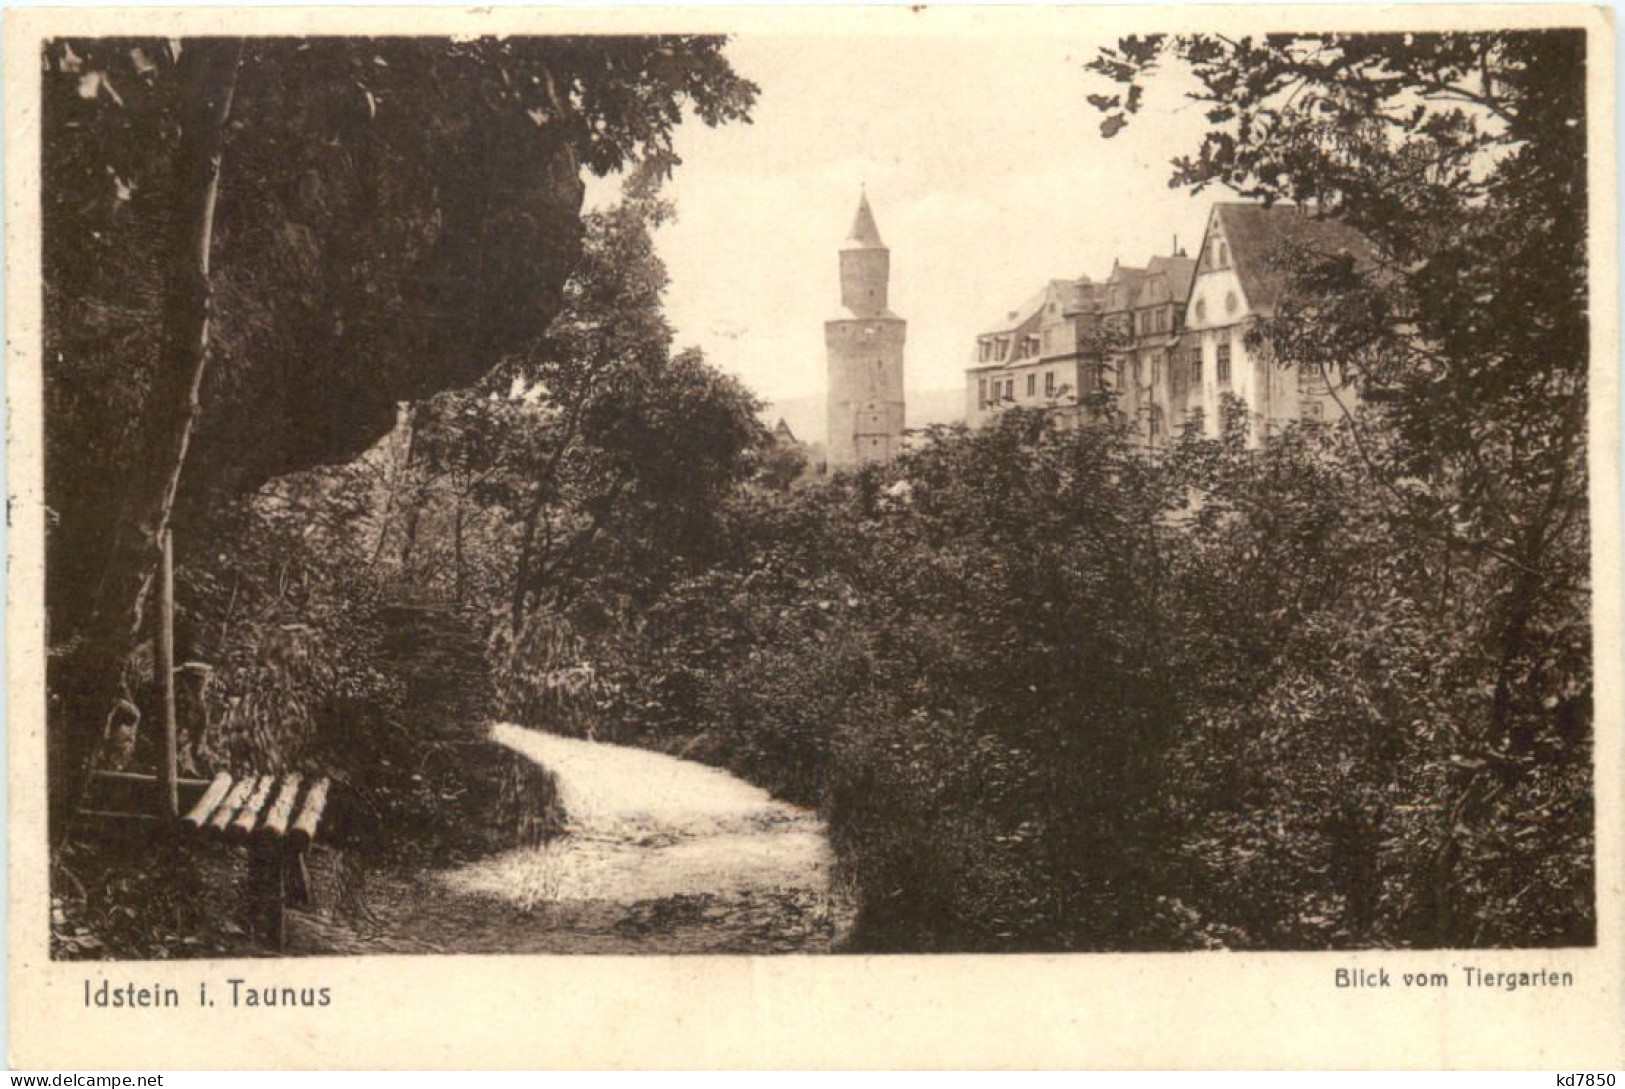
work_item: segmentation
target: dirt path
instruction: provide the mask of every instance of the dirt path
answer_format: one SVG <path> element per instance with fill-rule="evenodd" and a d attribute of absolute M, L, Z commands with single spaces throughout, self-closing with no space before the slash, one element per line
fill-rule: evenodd
<path fill-rule="evenodd" d="M 291 951 L 306 953 L 745 953 L 830 951 L 843 935 L 851 914 L 831 886 L 831 857 L 823 824 L 814 813 L 781 802 L 722 771 L 653 752 L 566 738 L 503 724 L 492 731 L 492 740 L 553 771 L 568 818 L 566 835 L 545 845 L 512 850 L 466 865 L 403 879 L 374 879 L 364 898 L 371 919 L 358 919 L 353 912 L 296 917 L 290 925 Z"/>

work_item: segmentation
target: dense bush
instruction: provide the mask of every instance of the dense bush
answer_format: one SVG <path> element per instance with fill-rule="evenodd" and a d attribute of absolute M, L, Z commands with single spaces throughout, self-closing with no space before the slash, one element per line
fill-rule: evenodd
<path fill-rule="evenodd" d="M 1591 940 L 1592 927 L 1588 708 L 1580 697 L 1588 654 L 1556 616 L 1549 650 L 1527 668 L 1553 686 L 1526 726 L 1540 741 L 1487 809 L 1464 812 L 1458 778 L 1508 759 L 1469 740 L 1488 714 L 1494 667 L 1480 642 L 1484 589 L 1470 565 L 1441 566 L 1427 528 L 1391 511 L 1358 472 L 1347 430 L 1304 427 L 1249 450 L 1239 412 L 1222 440 L 1188 434 L 1165 454 L 1149 459 L 1118 425 L 1063 432 L 1039 417 L 1015 412 L 983 432 L 938 431 L 896 464 L 786 493 L 754 489 L 729 507 L 730 557 L 673 588 L 619 632 L 573 647 L 565 658 L 593 662 L 591 699 L 560 696 L 580 730 L 710 760 L 827 813 L 840 860 L 861 892 L 858 944 L 875 949 L 1319 948 L 1331 946 L 1553 944 Z M 1440 856 L 1454 838 L 1465 850 L 1447 875 Z"/>

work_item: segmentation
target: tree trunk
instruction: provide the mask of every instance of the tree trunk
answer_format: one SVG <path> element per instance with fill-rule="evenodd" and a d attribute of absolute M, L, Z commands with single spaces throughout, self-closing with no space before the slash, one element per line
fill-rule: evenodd
<path fill-rule="evenodd" d="M 428 500 L 426 488 L 418 493 L 408 513 L 404 529 L 400 558 L 401 578 L 409 584 L 415 584 L 410 569 L 416 548 L 418 529 L 423 509 Z"/>
<path fill-rule="evenodd" d="M 1489 723 L 1480 741 L 1482 748 L 1506 758 L 1526 758 L 1533 746 L 1533 734 L 1514 725 L 1512 682 L 1517 665 L 1527 649 L 1529 629 L 1546 594 L 1552 592 L 1544 572 L 1553 538 L 1547 532 L 1569 492 L 1573 458 L 1584 433 L 1578 425 L 1569 427 L 1548 488 L 1539 508 L 1527 521 L 1513 571 L 1514 580 L 1509 594 L 1507 615 L 1499 633 L 1499 650 Z M 1438 947 L 1466 944 L 1459 932 L 1461 915 L 1454 901 L 1454 885 L 1463 852 L 1459 829 L 1478 827 L 1496 797 L 1515 786 L 1527 769 L 1520 759 L 1503 759 L 1493 777 L 1476 771 L 1460 796 L 1436 858 L 1431 891 L 1433 902 L 1433 944 Z"/>
<path fill-rule="evenodd" d="M 419 482 L 408 499 L 411 505 L 407 514 L 399 560 L 401 579 L 409 584 L 416 584 L 409 571 L 416 551 L 418 529 L 424 509 L 431 500 L 430 479 L 426 477 Z M 429 418 L 428 402 L 424 401 L 413 405 L 406 459 L 406 468 L 409 473 L 415 464 L 418 448 L 417 439 Z"/>
<path fill-rule="evenodd" d="M 398 421 L 403 419 L 407 431 L 404 455 L 393 464 L 383 509 L 379 519 L 379 532 L 369 565 L 375 568 L 380 562 L 389 538 L 390 520 L 393 516 L 398 494 L 404 488 L 403 479 L 410 471 L 413 462 L 417 433 L 418 409 L 398 411 Z"/>
<path fill-rule="evenodd" d="M 460 605 L 463 601 L 465 577 L 464 530 L 466 495 L 460 490 L 457 495 L 454 512 L 453 540 L 454 582 L 454 598 Z"/>
<path fill-rule="evenodd" d="M 510 619 L 512 631 L 516 638 L 523 629 L 527 610 L 529 585 L 535 547 L 535 540 L 545 503 L 546 491 L 538 485 L 525 516 L 510 602 Z"/>
<path fill-rule="evenodd" d="M 178 62 L 181 132 L 175 159 L 176 230 L 163 303 L 160 353 L 143 417 L 138 452 L 127 481 L 109 558 L 98 588 L 88 637 L 84 642 L 77 717 L 68 723 L 68 766 L 88 770 L 104 715 L 117 697 L 125 659 L 136 640 L 158 567 L 161 538 L 168 526 L 199 407 L 198 396 L 207 358 L 210 310 L 209 262 L 223 145 L 242 52 L 241 39 L 187 40 Z"/>

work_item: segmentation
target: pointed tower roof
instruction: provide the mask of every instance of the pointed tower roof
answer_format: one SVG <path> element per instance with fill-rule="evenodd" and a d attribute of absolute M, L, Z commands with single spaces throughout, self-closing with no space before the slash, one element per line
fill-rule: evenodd
<path fill-rule="evenodd" d="M 849 249 L 874 248 L 886 248 L 880 237 L 874 217 L 865 192 L 861 192 L 859 205 L 844 248 Z"/>

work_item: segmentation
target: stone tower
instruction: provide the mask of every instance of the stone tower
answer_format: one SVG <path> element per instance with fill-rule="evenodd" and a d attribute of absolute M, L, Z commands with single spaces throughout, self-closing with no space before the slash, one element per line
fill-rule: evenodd
<path fill-rule="evenodd" d="M 828 388 L 827 418 L 828 462 L 831 469 L 851 468 L 864 463 L 887 460 L 902 449 L 904 430 L 904 349 L 907 323 L 888 309 L 889 251 L 882 242 L 867 197 L 863 194 L 849 235 L 839 253 L 841 304 L 839 316 L 825 323 Z"/>

